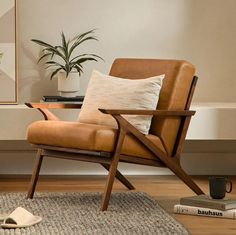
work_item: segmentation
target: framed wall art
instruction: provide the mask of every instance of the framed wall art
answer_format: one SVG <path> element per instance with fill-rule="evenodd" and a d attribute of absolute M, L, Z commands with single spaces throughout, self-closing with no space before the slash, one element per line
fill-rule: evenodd
<path fill-rule="evenodd" d="M 0 104 L 13 104 L 17 103 L 17 85 L 18 81 L 17 76 L 17 31 L 16 27 L 17 17 L 17 0 L 0 0 Z"/>

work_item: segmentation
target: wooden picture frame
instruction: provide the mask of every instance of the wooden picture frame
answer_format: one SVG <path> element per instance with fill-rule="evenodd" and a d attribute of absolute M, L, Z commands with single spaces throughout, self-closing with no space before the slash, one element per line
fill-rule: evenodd
<path fill-rule="evenodd" d="M 17 0 L 1 0 L 0 3 L 0 104 L 17 104 L 18 98 L 18 87 L 17 54 Z"/>

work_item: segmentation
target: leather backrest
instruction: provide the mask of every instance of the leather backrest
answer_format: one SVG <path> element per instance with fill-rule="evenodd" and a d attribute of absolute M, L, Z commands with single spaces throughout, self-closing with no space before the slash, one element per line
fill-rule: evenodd
<path fill-rule="evenodd" d="M 157 109 L 168 110 L 181 110 L 185 109 L 185 108 L 192 82 L 195 71 L 195 69 L 193 65 L 186 61 L 180 60 L 172 60 L 150 59 L 133 59 L 119 58 L 121 59 L 116 59 L 113 63 L 110 71 L 110 75 L 123 78 L 134 79 L 141 79 L 154 76 L 156 75 L 165 74 L 165 77 L 161 91 L 158 104 Z M 164 119 L 159 117 L 153 117 L 150 132 L 150 134 L 154 134 L 160 138 L 169 156 L 171 155 L 174 147 L 178 132 L 180 124 L 180 118 L 171 118 L 169 117 Z"/>

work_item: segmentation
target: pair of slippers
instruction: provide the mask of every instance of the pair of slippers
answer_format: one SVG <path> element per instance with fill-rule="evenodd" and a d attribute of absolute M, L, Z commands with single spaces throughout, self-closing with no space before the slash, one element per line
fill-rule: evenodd
<path fill-rule="evenodd" d="M 22 228 L 31 226 L 41 222 L 42 218 L 40 216 L 36 216 L 31 213 L 25 209 L 21 207 L 17 207 L 12 213 L 8 214 L 4 214 L 0 215 L 0 220 L 4 222 L 1 225 L 2 228 Z"/>

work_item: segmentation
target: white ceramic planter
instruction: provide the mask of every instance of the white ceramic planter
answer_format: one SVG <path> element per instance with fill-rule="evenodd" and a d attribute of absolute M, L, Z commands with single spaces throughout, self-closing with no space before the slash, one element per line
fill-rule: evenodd
<path fill-rule="evenodd" d="M 69 73 L 68 77 L 66 77 L 66 72 L 60 72 L 57 74 L 58 80 L 58 92 L 60 96 L 65 97 L 74 97 L 79 95 L 79 90 L 80 86 L 79 81 L 79 74 L 74 72 Z"/>

